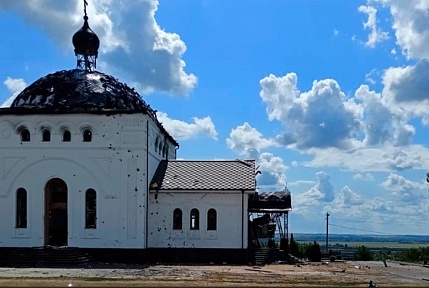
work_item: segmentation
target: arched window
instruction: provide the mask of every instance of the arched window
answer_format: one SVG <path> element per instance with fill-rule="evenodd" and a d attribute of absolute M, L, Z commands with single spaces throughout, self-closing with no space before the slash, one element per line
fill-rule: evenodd
<path fill-rule="evenodd" d="M 42 132 L 42 142 L 50 142 L 51 140 L 51 134 L 49 130 L 47 129 L 43 129 Z"/>
<path fill-rule="evenodd" d="M 199 228 L 199 210 L 195 208 L 191 210 L 190 215 L 190 229 L 193 230 L 198 230 Z"/>
<path fill-rule="evenodd" d="M 85 129 L 82 134 L 83 138 L 83 142 L 91 142 L 92 140 L 92 134 L 91 130 L 87 129 Z"/>
<path fill-rule="evenodd" d="M 158 150 L 159 155 L 161 155 L 162 151 L 162 143 L 159 143 Z"/>
<path fill-rule="evenodd" d="M 22 129 L 20 133 L 21 141 L 24 142 L 29 142 L 30 140 L 30 133 L 28 129 Z"/>
<path fill-rule="evenodd" d="M 71 132 L 67 130 L 64 130 L 62 136 L 62 141 L 65 142 L 70 142 L 71 140 Z"/>
<path fill-rule="evenodd" d="M 159 151 L 158 150 L 158 139 L 159 139 L 157 136 L 155 143 L 155 152 Z"/>
<path fill-rule="evenodd" d="M 85 228 L 91 228 L 95 229 L 96 227 L 96 191 L 93 189 L 89 189 L 86 191 L 85 200 L 85 205 L 86 209 L 85 210 Z"/>
<path fill-rule="evenodd" d="M 177 208 L 173 211 L 173 229 L 176 230 L 182 230 L 182 216 L 183 214 L 181 209 Z"/>
<path fill-rule="evenodd" d="M 27 228 L 27 192 L 24 188 L 20 188 L 17 190 L 16 197 L 16 228 Z"/>
<path fill-rule="evenodd" d="M 212 208 L 208 210 L 207 215 L 207 230 L 217 230 L 217 213 L 215 209 Z"/>

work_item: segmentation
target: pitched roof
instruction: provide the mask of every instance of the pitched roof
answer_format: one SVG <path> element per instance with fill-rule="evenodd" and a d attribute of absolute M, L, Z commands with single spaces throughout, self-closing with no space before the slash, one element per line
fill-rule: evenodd
<path fill-rule="evenodd" d="M 159 190 L 255 190 L 255 160 L 166 160 L 162 160 L 159 164 L 151 183 L 151 188 L 154 189 L 154 183 L 156 183 Z"/>

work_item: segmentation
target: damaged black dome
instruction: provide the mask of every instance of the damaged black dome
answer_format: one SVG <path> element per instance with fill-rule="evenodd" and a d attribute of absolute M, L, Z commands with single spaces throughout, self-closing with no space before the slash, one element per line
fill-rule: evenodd
<path fill-rule="evenodd" d="M 70 112 L 113 111 L 121 111 L 125 110 L 132 111 L 142 110 L 148 113 L 150 109 L 135 90 L 120 82 L 111 76 L 96 71 L 92 72 L 88 72 L 77 69 L 72 70 L 64 70 L 49 74 L 39 79 L 30 85 L 19 94 L 12 103 L 11 108 L 31 109 L 40 110 L 49 110 L 59 112 Z"/>

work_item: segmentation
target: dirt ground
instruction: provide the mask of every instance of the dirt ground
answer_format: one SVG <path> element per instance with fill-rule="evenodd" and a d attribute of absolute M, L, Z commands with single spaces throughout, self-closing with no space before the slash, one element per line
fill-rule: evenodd
<path fill-rule="evenodd" d="M 404 287 L 409 286 L 429 287 L 429 269 L 419 265 L 387 262 L 388 268 L 380 261 L 360 262 L 350 261 L 344 262 L 307 263 L 295 265 L 291 264 L 277 264 L 261 266 L 210 265 L 206 266 L 172 265 L 156 265 L 152 266 L 108 264 L 82 268 L 53 269 L 49 268 L 0 268 L 0 286 L 40 287 L 44 286 L 57 287 L 77 287 L 81 286 L 90 287 L 101 286 L 130 287 L 134 286 L 169 287 L 195 287 L 226 286 L 230 287 L 251 286 L 344 286 L 367 287 L 370 280 L 374 281 L 379 287 L 390 286 Z"/>

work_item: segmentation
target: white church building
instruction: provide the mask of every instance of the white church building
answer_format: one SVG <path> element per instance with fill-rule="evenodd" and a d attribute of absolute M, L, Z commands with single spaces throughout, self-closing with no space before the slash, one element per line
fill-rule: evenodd
<path fill-rule="evenodd" d="M 175 160 L 179 145 L 157 119 L 155 111 L 145 103 L 136 91 L 112 77 L 95 70 L 99 40 L 89 27 L 86 14 L 83 27 L 72 37 L 78 62 L 76 69 L 59 71 L 42 77 L 30 85 L 17 96 L 10 107 L 0 109 L 0 248 L 64 247 L 79 248 L 98 255 L 127 255 L 155 261 L 247 261 L 251 239 L 249 211 L 256 189 L 255 160 Z M 268 207 L 268 212 L 290 211 L 290 195 L 288 205 Z"/>

